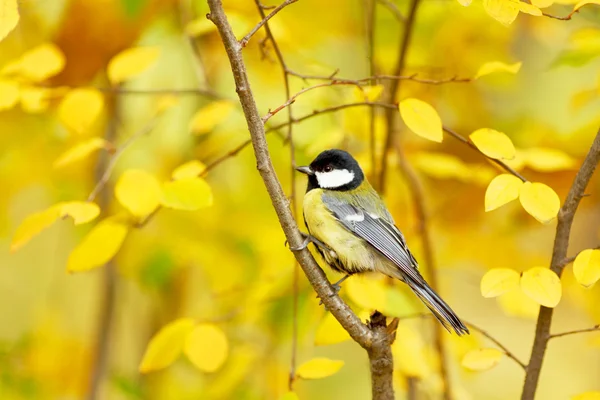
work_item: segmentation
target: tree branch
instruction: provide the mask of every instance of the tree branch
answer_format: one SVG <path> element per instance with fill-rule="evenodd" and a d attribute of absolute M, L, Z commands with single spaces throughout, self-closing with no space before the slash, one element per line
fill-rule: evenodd
<path fill-rule="evenodd" d="M 249 33 L 241 39 L 239 43 L 242 47 L 246 46 L 250 39 L 263 25 L 267 24 L 267 22 L 284 8 L 293 3 L 297 2 L 299 0 L 286 0 L 281 4 L 275 8 L 274 8 L 272 12 L 262 19 Z M 261 16 L 264 15 L 264 9 L 259 2 L 257 4 L 261 12 Z"/>
<path fill-rule="evenodd" d="M 389 0 L 377 0 L 377 1 L 389 10 L 399 22 L 404 23 L 406 23 L 406 17 L 402 15 L 397 5 L 391 1 Z"/>
<path fill-rule="evenodd" d="M 556 232 L 550 269 L 560 277 L 566 264 L 562 263 L 567 258 L 567 254 L 571 229 L 575 214 L 587 186 L 600 159 L 600 130 L 599 130 L 583 163 L 576 176 L 565 201 L 558 214 Z M 550 334 L 550 330 L 554 309 L 541 306 L 538 316 L 534 341 L 521 396 L 521 400 L 533 400 L 535 395 Z"/>
<path fill-rule="evenodd" d="M 210 12 L 207 16 L 217 27 L 227 54 L 236 86 L 236 90 L 245 116 L 250 134 L 259 172 L 262 178 L 287 240 L 291 247 L 300 247 L 303 240 L 294 218 L 290 210 L 288 201 L 275 172 L 271 161 L 265 134 L 265 128 L 257 108 L 250 86 L 241 52 L 242 48 L 236 39 L 222 7 L 221 0 L 208 0 Z M 372 329 L 364 324 L 341 299 L 328 281 L 325 275 L 316 262 L 307 248 L 299 251 L 293 251 L 294 255 L 311 284 L 326 307 L 355 341 L 369 352 L 370 357 L 373 353 L 384 354 L 390 349 L 390 336 L 386 330 Z M 391 360 L 386 360 L 386 368 L 391 369 L 387 375 L 391 380 L 392 372 L 392 365 Z M 394 398 L 383 394 L 379 397 L 374 397 L 375 400 L 388 399 Z M 378 371 L 372 371 L 373 379 L 377 376 L 381 376 Z"/>
<path fill-rule="evenodd" d="M 570 335 L 582 333 L 586 333 L 591 332 L 600 331 L 600 325 L 595 325 L 594 327 L 570 331 L 554 334 L 550 335 L 548 339 L 551 339 Z"/>
<path fill-rule="evenodd" d="M 527 370 L 527 365 L 518 358 L 505 346 L 486 331 L 479 327 L 469 322 L 465 322 L 466 325 L 479 333 L 484 336 L 492 342 L 498 347 L 502 350 L 505 355 L 517 363 L 522 369 Z"/>

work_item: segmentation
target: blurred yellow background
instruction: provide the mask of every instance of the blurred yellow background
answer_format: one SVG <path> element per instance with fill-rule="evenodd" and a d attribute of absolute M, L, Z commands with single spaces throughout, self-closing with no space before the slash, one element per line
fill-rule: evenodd
<path fill-rule="evenodd" d="M 115 199 L 114 184 L 127 169 L 144 170 L 161 182 L 170 180 L 173 169 L 194 159 L 208 166 L 249 139 L 222 44 L 213 26 L 204 19 L 208 6 L 200 0 L 20 0 L 20 23 L 0 44 L 0 83 L 12 80 L 10 65 L 36 47 L 53 42 L 66 63 L 39 79 L 13 78 L 20 86 L 20 100 L 11 103 L 6 86 L 0 86 L 0 174 L 2 185 L 0 224 L 0 294 L 0 399 L 84 399 L 134 399 L 279 399 L 287 392 L 292 344 L 294 262 L 263 185 L 250 146 L 215 166 L 204 176 L 212 191 L 213 205 L 193 212 L 164 208 L 139 229 L 132 227 L 110 265 L 72 274 L 66 271 L 69 255 L 96 222 L 74 226 L 70 220 L 59 220 L 12 254 L 9 249 L 18 226 L 29 216 L 64 201 L 85 201 L 98 181 L 98 167 L 106 166 L 110 151 L 99 149 L 61 167 L 52 166 L 65 151 L 91 138 L 106 138 L 114 150 L 134 136 L 120 156 L 106 186 L 96 198 L 102 218 L 114 215 L 131 219 L 130 211 Z M 522 14 L 508 27 L 491 18 L 478 0 L 467 8 L 455 1 L 423 0 L 417 15 L 404 74 L 428 78 L 473 77 L 484 62 L 523 63 L 518 73 L 496 73 L 471 82 L 434 85 L 402 80 L 397 98 L 417 97 L 434 105 L 445 125 L 465 135 L 485 126 L 507 133 L 519 151 L 535 148 L 557 149 L 569 161 L 558 166 L 515 165 L 528 179 L 550 185 L 563 200 L 600 124 L 600 41 L 600 6 L 589 5 L 569 21 Z M 424 186 L 442 296 L 463 319 L 484 329 L 526 362 L 530 354 L 538 305 L 518 291 L 494 299 L 483 298 L 478 287 L 482 276 L 491 268 L 525 269 L 549 265 L 556 223 L 540 224 L 515 201 L 489 213 L 483 212 L 485 187 L 500 171 L 475 151 L 447 136 L 440 145 L 418 137 L 403 126 L 400 135 L 408 161 L 415 167 Z M 364 2 L 300 0 L 274 17 L 270 24 L 289 68 L 303 75 L 329 75 L 339 68 L 338 76 L 355 79 L 369 76 Z M 339 373 L 327 378 L 294 382 L 299 399 L 366 399 L 371 395 L 366 353 L 352 341 L 316 346 L 314 338 L 326 315 L 303 275 L 299 275 L 297 363 L 321 356 L 345 362 Z M 141 375 L 138 368 L 151 337 L 168 323 L 184 316 L 220 327 L 228 339 L 229 355 L 215 372 L 201 371 L 183 356 L 162 370 Z M 568 399 L 577 394 L 600 389 L 600 334 L 596 332 L 551 340 L 541 376 L 537 399 Z M 340 147 L 351 151 L 369 172 L 369 108 L 355 107 L 318 116 L 294 125 L 297 164 L 304 165 L 325 148 Z M 461 366 L 461 358 L 472 349 L 495 346 L 477 332 L 465 338 L 445 334 L 452 387 L 456 399 L 517 399 L 522 389 L 523 369 L 505 357 L 490 371 L 472 372 Z M 441 384 L 430 319 L 402 319 L 395 347 L 397 399 L 406 398 L 408 378 L 416 378 L 418 399 L 440 399 Z M 262 29 L 243 50 L 254 95 L 263 115 L 286 101 L 281 69 Z M 397 317 L 423 312 L 425 308 L 399 283 L 381 298 L 382 282 L 375 277 L 353 277 L 342 286 L 341 296 L 363 317 L 375 303 Z M 568 266 L 562 278 L 563 296 L 556 310 L 552 332 L 592 327 L 600 322 L 600 288 L 583 289 Z M 385 200 L 417 259 L 424 258 L 410 191 L 392 153 Z M 575 219 L 569 254 L 597 246 L 600 239 L 600 184 L 593 178 Z M 375 63 L 380 73 L 392 73 L 402 24 L 381 4 L 376 5 Z M 107 74 L 108 63 L 121 51 L 136 47 L 156 47 L 156 58 L 115 90 Z M 295 118 L 315 110 L 361 100 L 354 86 L 316 88 L 298 98 L 292 107 Z M 239 39 L 261 20 L 253 0 L 227 0 L 223 3 Z M 287 194 L 291 183 L 289 148 L 283 130 L 268 136 L 275 168 Z M 89 104 L 74 105 L 64 116 L 59 108 L 70 88 L 101 88 L 101 110 L 88 121 Z M 216 121 L 191 123 L 197 111 L 216 101 L 211 94 L 234 105 Z M 108 334 L 105 364 L 96 390 L 92 382 L 98 366 L 98 332 Z M 102 329 L 108 282 L 114 286 L 110 329 Z M 383 111 L 378 109 L 375 122 L 379 155 L 384 135 Z M 292 94 L 316 83 L 291 76 Z M 567 16 L 573 4 L 556 4 L 543 11 Z M 33 62 L 33 73 L 46 70 L 52 57 Z M 267 127 L 287 121 L 285 110 L 270 119 Z M 305 189 L 304 177 L 295 177 L 298 202 Z M 391 0 L 405 14 L 408 2 Z M 80 115 L 84 130 L 72 129 Z M 172 106 L 157 113 L 166 100 Z M 331 280 L 340 278 L 325 268 Z"/>

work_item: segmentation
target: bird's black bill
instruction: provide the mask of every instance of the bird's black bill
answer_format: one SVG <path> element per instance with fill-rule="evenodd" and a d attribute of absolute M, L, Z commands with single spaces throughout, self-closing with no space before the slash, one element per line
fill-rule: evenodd
<path fill-rule="evenodd" d="M 314 175 L 314 171 L 308 166 L 301 166 L 294 168 L 298 171 L 307 175 Z"/>

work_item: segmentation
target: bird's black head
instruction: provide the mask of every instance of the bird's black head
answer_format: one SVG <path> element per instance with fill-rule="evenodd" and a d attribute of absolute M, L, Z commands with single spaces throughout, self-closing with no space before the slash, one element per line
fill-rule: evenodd
<path fill-rule="evenodd" d="M 323 151 L 313 160 L 309 166 L 298 167 L 297 170 L 308 175 L 308 184 L 307 191 L 316 188 L 344 191 L 355 189 L 364 181 L 364 173 L 355 159 L 346 151 L 335 149 Z"/>

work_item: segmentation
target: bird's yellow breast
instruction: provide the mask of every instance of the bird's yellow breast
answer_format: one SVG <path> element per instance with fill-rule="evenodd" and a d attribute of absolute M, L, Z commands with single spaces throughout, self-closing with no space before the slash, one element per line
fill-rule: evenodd
<path fill-rule="evenodd" d="M 349 231 L 339 222 L 327 208 L 322 199 L 323 189 L 314 189 L 305 194 L 303 205 L 303 209 L 305 221 L 310 234 L 320 241 L 327 245 L 335 254 L 326 251 L 322 253 L 326 261 L 335 269 L 342 270 L 348 273 L 352 273 L 375 270 L 376 263 L 378 258 L 371 247 L 366 242 Z"/>

